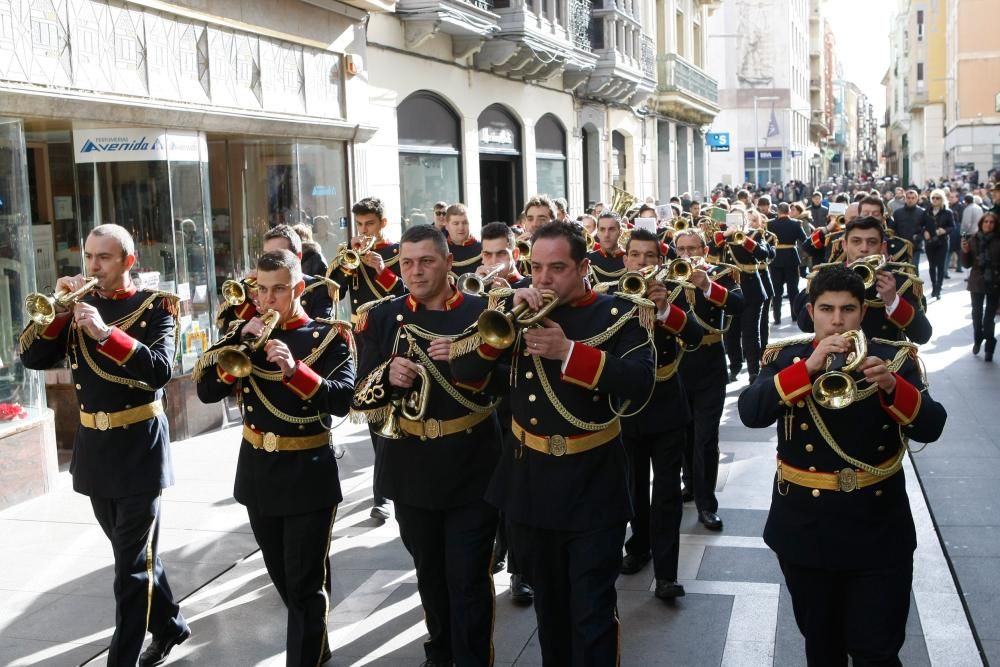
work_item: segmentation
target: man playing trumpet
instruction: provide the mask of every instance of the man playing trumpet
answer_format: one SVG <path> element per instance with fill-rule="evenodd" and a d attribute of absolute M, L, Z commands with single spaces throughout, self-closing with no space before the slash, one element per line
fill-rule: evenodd
<path fill-rule="evenodd" d="M 337 321 L 309 318 L 299 300 L 305 287 L 298 258 L 286 249 L 264 253 L 257 263 L 257 305 L 265 315 L 235 324 L 199 361 L 193 372 L 199 397 L 205 404 L 222 400 L 237 386 L 244 421 L 234 488 L 234 499 L 246 506 L 251 528 L 261 549 L 266 569 L 287 610 L 286 664 L 290 667 L 316 666 L 330 657 L 326 626 L 331 584 L 328 552 L 335 511 L 342 497 L 336 460 L 328 439 L 332 416 L 347 415 L 355 379 L 351 332 Z M 227 363 L 233 354 L 246 356 L 243 365 Z M 238 345 L 247 338 L 255 343 Z M 268 328 L 261 317 L 270 320 Z"/>
<path fill-rule="evenodd" d="M 102 223 L 88 235 L 83 251 L 88 275 L 96 280 L 94 291 L 68 304 L 57 297 L 54 316 L 47 325 L 30 323 L 19 338 L 23 366 L 34 369 L 50 369 L 69 357 L 80 407 L 80 426 L 75 437 L 71 470 L 74 490 L 90 497 L 96 519 L 111 542 L 115 563 L 116 628 L 111 640 L 107 664 L 112 666 L 159 665 L 174 646 L 188 639 L 191 632 L 172 595 L 158 552 L 161 490 L 173 484 L 168 426 L 162 403 L 165 386 L 171 378 L 177 334 L 177 296 L 162 292 L 137 288 L 129 273 L 136 261 L 134 241 L 124 227 Z M 58 278 L 56 293 L 83 291 L 88 279 L 81 275 Z M 139 656 L 147 629 L 154 640 Z"/>
<path fill-rule="evenodd" d="M 756 382 L 739 396 L 739 417 L 748 428 L 766 428 L 778 422 L 777 473 L 763 539 L 776 552 L 792 601 L 796 621 L 804 638 L 808 665 L 846 664 L 849 654 L 855 664 L 899 665 L 898 653 L 904 642 L 911 587 L 915 533 L 902 466 L 909 439 L 931 443 L 940 437 L 947 417 L 944 408 L 930 397 L 913 344 L 871 338 L 866 355 L 852 374 L 851 403 L 838 411 L 824 406 L 823 392 L 816 391 L 828 364 L 859 354 L 845 334 L 860 328 L 866 307 L 864 284 L 855 272 L 840 264 L 821 268 L 810 283 L 807 312 L 814 322 L 815 335 L 778 342 L 764 350 L 762 371 Z"/>

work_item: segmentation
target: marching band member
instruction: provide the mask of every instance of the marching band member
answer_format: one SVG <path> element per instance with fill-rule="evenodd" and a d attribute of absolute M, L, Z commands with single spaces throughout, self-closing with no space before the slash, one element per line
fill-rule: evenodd
<path fill-rule="evenodd" d="M 330 415 L 343 416 L 348 412 L 355 379 L 351 335 L 344 323 L 308 317 L 299 300 L 305 287 L 298 258 L 288 250 L 266 252 L 257 262 L 257 303 L 264 315 L 237 324 L 198 361 L 194 373 L 199 398 L 208 404 L 224 399 L 236 385 L 240 397 L 243 426 L 233 497 L 246 507 L 252 532 L 260 548 L 269 575 L 287 609 L 286 664 L 290 667 L 315 666 L 331 658 L 326 626 L 331 589 L 329 548 L 336 509 L 342 498 L 337 462 L 329 442 Z M 243 370 L 227 364 L 227 357 L 245 336 L 256 339 L 257 345 L 244 345 Z M 274 317 L 269 333 L 261 317 Z"/>
<path fill-rule="evenodd" d="M 904 642 L 912 581 L 915 533 L 902 467 L 909 438 L 923 443 L 938 440 L 947 418 L 944 408 L 930 397 L 917 360 L 916 347 L 904 341 L 868 340 L 866 352 L 857 346 L 867 338 L 844 335 L 860 328 L 865 310 L 865 288 L 859 275 L 840 264 L 821 268 L 810 283 L 807 312 L 814 321 L 815 336 L 780 341 L 766 350 L 762 370 L 756 382 L 739 396 L 738 408 L 744 425 L 763 429 L 778 422 L 777 473 L 763 539 L 778 556 L 810 665 L 846 664 L 849 654 L 855 664 L 901 664 L 897 655 Z M 858 364 L 852 375 L 854 384 L 839 395 L 854 401 L 835 410 L 836 384 L 825 384 L 821 375 L 830 362 L 838 359 Z"/>
<path fill-rule="evenodd" d="M 689 281 L 696 287 L 690 314 L 705 332 L 697 347 L 686 347 L 680 370 L 681 381 L 693 418 L 685 432 L 685 494 L 695 501 L 700 523 L 710 530 L 722 530 L 724 524 L 718 514 L 718 503 L 715 493 L 719 462 L 719 433 L 726 393 L 726 360 L 722 339 L 734 314 L 739 313 L 743 307 L 743 294 L 739 284 L 740 271 L 733 266 L 704 264 L 708 249 L 700 230 L 688 229 L 677 233 L 674 240 L 676 252 L 680 257 L 692 259 L 697 263 Z"/>
<path fill-rule="evenodd" d="M 453 270 L 455 274 L 461 274 L 469 272 L 475 272 L 482 262 L 481 254 L 482 250 L 481 243 L 471 235 L 467 210 L 465 204 L 457 203 L 449 206 L 446 212 L 446 223 L 448 231 L 448 241 L 449 251 L 453 258 Z"/>
<path fill-rule="evenodd" d="M 616 281 L 625 272 L 624 259 L 625 251 L 620 247 L 621 225 L 618 215 L 610 211 L 606 211 L 598 217 L 597 232 L 597 243 L 594 250 L 587 254 L 594 284 L 603 282 Z"/>
<path fill-rule="evenodd" d="M 494 289 L 506 287 L 520 287 L 530 285 L 530 279 L 522 275 L 517 268 L 520 256 L 513 230 L 503 222 L 492 222 L 483 227 L 481 232 L 482 240 L 482 263 L 476 270 L 477 275 L 484 276 L 497 266 L 502 266 L 501 272 L 494 277 L 492 285 L 487 285 L 487 291 Z"/>
<path fill-rule="evenodd" d="M 486 307 L 486 299 L 461 293 L 447 279 L 453 263 L 444 237 L 431 226 L 421 225 L 407 229 L 400 242 L 400 266 L 409 295 L 375 302 L 362 310 L 358 325 L 361 380 L 357 386 L 351 410 L 375 426 L 383 436 L 382 464 L 377 472 L 384 495 L 393 500 L 402 542 L 413 559 L 429 637 L 424 646 L 428 665 L 486 665 L 492 663 L 493 590 L 490 564 L 498 512 L 482 499 L 499 454 L 499 433 L 492 401 L 484 393 L 489 378 L 464 383 L 453 377 L 448 365 L 450 339 L 466 330 Z"/>
<path fill-rule="evenodd" d="M 782 201 L 777 208 L 777 217 L 767 223 L 767 230 L 776 236 L 776 241 L 774 245 L 775 255 L 768 268 L 774 291 L 773 304 L 773 322 L 780 325 L 782 304 L 785 291 L 787 291 L 791 315 L 793 319 L 797 313 L 794 309 L 799 291 L 798 287 L 801 260 L 797 244 L 808 240 L 799 220 L 789 217 L 790 206 Z"/>
<path fill-rule="evenodd" d="M 522 223 L 522 231 L 516 240 L 529 242 L 536 230 L 540 227 L 556 219 L 555 206 L 547 195 L 534 195 L 526 201 L 521 215 Z M 530 259 L 522 253 L 519 259 L 518 270 L 524 276 L 530 276 Z"/>
<path fill-rule="evenodd" d="M 904 263 L 894 263 L 888 266 L 876 266 L 875 282 L 870 286 L 866 286 L 866 308 L 861 326 L 867 336 L 893 340 L 909 340 L 918 344 L 926 343 L 932 335 L 932 326 L 925 313 L 926 304 L 922 290 L 922 282 L 916 275 L 916 269 L 911 265 Z M 877 256 L 884 258 L 887 252 L 887 241 L 886 232 L 881 222 L 875 217 L 858 217 L 846 224 L 844 235 L 845 264 L 850 265 L 867 257 Z M 812 320 L 805 311 L 804 307 L 809 292 L 803 292 L 799 297 L 797 324 L 803 332 L 812 332 Z M 816 271 L 831 264 L 823 264 L 814 270 L 809 279 L 816 275 Z"/>
<path fill-rule="evenodd" d="M 178 297 L 164 292 L 137 288 L 129 273 L 136 261 L 134 240 L 123 227 L 102 223 L 87 236 L 83 255 L 89 277 L 96 280 L 94 291 L 65 306 L 58 303 L 50 325 L 29 324 L 19 338 L 20 355 L 25 368 L 50 369 L 69 357 L 80 410 L 70 469 L 74 490 L 89 497 L 96 519 L 110 541 L 114 552 L 116 624 L 106 664 L 114 666 L 157 665 L 163 662 L 173 647 L 189 639 L 191 632 L 174 599 L 158 554 L 161 490 L 173 484 L 168 425 L 163 406 L 164 387 L 171 378 L 178 331 Z M 81 275 L 58 278 L 56 292 L 83 292 L 88 279 Z M 154 637 L 148 648 L 139 656 L 147 629 Z"/>
<path fill-rule="evenodd" d="M 538 313 L 555 296 L 560 304 L 538 324 L 511 339 L 506 351 L 484 342 L 482 329 L 453 345 L 452 370 L 459 381 L 478 384 L 503 374 L 497 364 L 510 364 L 512 428 L 486 496 L 506 514 L 518 559 L 532 580 L 543 662 L 553 665 L 587 664 L 615 665 L 619 658 L 619 626 L 616 611 L 615 581 L 620 571 L 626 522 L 632 516 L 625 449 L 622 445 L 620 415 L 647 402 L 655 382 L 650 338 L 656 308 L 648 300 L 598 294 L 589 288 L 586 243 L 576 224 L 550 223 L 538 229 L 532 238 L 532 287 L 516 291 L 501 304 L 508 312 L 512 303 Z"/>
<path fill-rule="evenodd" d="M 682 361 L 684 347 L 698 347 L 704 330 L 687 311 L 688 303 L 682 283 L 650 280 L 644 296 L 655 304 L 658 315 L 653 335 L 656 350 L 655 389 L 649 402 L 622 419 L 622 435 L 629 459 L 633 493 L 634 516 L 630 523 L 633 535 L 626 541 L 621 570 L 622 574 L 636 574 L 652 557 L 655 577 L 655 596 L 665 600 L 683 596 L 686 592 L 677 582 L 681 518 L 683 513 L 680 480 L 686 430 L 691 421 L 691 412 L 677 371 Z M 625 248 L 625 265 L 627 272 L 635 272 L 645 267 L 660 266 L 662 257 L 660 242 L 655 234 L 643 229 L 634 229 Z M 650 497 L 650 468 L 652 464 L 652 501 Z"/>

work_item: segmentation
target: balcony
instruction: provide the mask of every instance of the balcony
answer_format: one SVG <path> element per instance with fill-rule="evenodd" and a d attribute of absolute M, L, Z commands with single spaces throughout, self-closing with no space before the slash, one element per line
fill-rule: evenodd
<path fill-rule="evenodd" d="M 822 84 L 822 79 L 818 77 L 810 77 L 810 90 L 815 91 L 820 91 Z"/>
<path fill-rule="evenodd" d="M 344 4 L 368 13 L 381 13 L 392 12 L 396 9 L 396 4 L 395 0 L 342 0 Z M 324 8 L 328 8 L 329 4 L 318 0 L 304 0 L 308 3 Z"/>
<path fill-rule="evenodd" d="M 705 72 L 674 53 L 661 54 L 657 59 L 658 83 L 656 94 L 656 110 L 679 120 L 696 124 L 710 124 L 720 110 L 718 102 L 718 85 L 715 79 L 709 76 Z"/>
<path fill-rule="evenodd" d="M 413 50 L 420 48 L 425 42 L 438 33 L 452 36 L 453 54 L 454 58 L 464 58 L 478 51 L 486 41 L 499 31 L 500 16 L 492 11 L 492 2 L 485 0 L 396 0 L 396 14 L 403 23 L 407 48 Z"/>
<path fill-rule="evenodd" d="M 569 0 L 565 3 L 541 3 L 537 0 L 494 0 L 493 9 L 499 17 L 499 31 L 476 55 L 475 66 L 480 69 L 526 81 L 544 81 L 562 74 L 564 88 L 571 90 L 581 86 L 594 68 L 597 58 L 590 50 L 590 0 Z"/>
<path fill-rule="evenodd" d="M 596 0 L 592 12 L 591 45 L 597 60 L 594 70 L 587 81 L 583 92 L 585 96 L 605 102 L 642 106 L 655 89 L 655 46 L 652 38 L 645 34 L 637 16 L 633 13 L 637 8 L 637 0 Z"/>
<path fill-rule="evenodd" d="M 810 113 L 810 131 L 822 137 L 827 137 L 830 133 L 829 122 L 827 114 L 823 111 L 815 110 Z"/>

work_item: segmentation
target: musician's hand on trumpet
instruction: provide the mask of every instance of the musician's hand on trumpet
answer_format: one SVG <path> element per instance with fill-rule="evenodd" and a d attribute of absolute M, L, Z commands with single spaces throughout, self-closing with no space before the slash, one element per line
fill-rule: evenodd
<path fill-rule="evenodd" d="M 431 341 L 427 350 L 428 356 L 435 361 L 449 361 L 449 355 L 451 344 L 451 340 L 447 338 L 439 338 Z"/>
<path fill-rule="evenodd" d="M 894 302 L 897 296 L 897 285 L 895 277 L 892 273 L 888 271 L 881 270 L 877 272 L 875 288 L 881 300 L 888 306 Z"/>
<path fill-rule="evenodd" d="M 404 389 L 409 389 L 413 387 L 419 375 L 419 364 L 412 360 L 402 356 L 397 356 L 390 361 L 389 370 L 389 385 Z"/>
<path fill-rule="evenodd" d="M 385 267 L 384 260 L 380 254 L 372 251 L 375 244 L 375 238 L 363 235 L 359 235 L 351 238 L 351 247 L 360 253 L 361 262 L 375 270 L 376 274 L 381 273 Z"/>
<path fill-rule="evenodd" d="M 892 395 L 896 387 L 896 377 L 889 369 L 884 359 L 874 356 L 868 356 L 860 365 L 857 370 L 863 373 L 864 377 L 870 382 L 877 385 L 882 392 Z"/>
<path fill-rule="evenodd" d="M 284 342 L 276 339 L 269 339 L 264 345 L 263 349 L 266 354 L 267 361 L 276 364 L 280 369 L 286 378 L 291 377 L 296 369 L 297 363 L 290 350 Z"/>
<path fill-rule="evenodd" d="M 560 326 L 548 318 L 541 321 L 541 327 L 532 327 L 524 330 L 524 338 L 529 354 L 563 362 L 570 353 L 570 342 Z"/>
<path fill-rule="evenodd" d="M 692 272 L 689 281 L 703 292 L 709 288 L 710 284 L 710 280 L 707 271 L 701 268 L 695 268 Z"/>
<path fill-rule="evenodd" d="M 78 301 L 73 308 L 74 318 L 78 326 L 92 339 L 100 341 L 107 337 L 111 332 L 111 328 L 104 321 L 97 309 L 92 305 Z"/>
<path fill-rule="evenodd" d="M 652 280 L 647 281 L 645 297 L 656 304 L 656 313 L 662 313 L 668 306 L 668 292 L 664 284 L 658 281 Z"/>
<path fill-rule="evenodd" d="M 811 377 L 815 376 L 826 370 L 828 360 L 831 355 L 840 354 L 848 354 L 852 351 L 853 347 L 849 339 L 839 334 L 833 334 L 824 338 L 817 343 L 811 355 L 805 361 L 807 371 Z"/>

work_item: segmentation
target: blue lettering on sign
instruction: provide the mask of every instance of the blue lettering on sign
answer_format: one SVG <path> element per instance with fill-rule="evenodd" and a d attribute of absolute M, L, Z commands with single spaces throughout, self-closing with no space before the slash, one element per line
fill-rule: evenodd
<path fill-rule="evenodd" d="M 314 185 L 311 193 L 313 197 L 329 197 L 336 196 L 336 187 L 332 185 Z"/>
<path fill-rule="evenodd" d="M 95 144 L 89 138 L 85 143 L 81 150 L 81 153 L 86 153 L 103 150 Z"/>
<path fill-rule="evenodd" d="M 126 141 L 122 141 L 118 137 L 116 141 L 97 142 L 87 139 L 81 149 L 80 153 L 101 152 L 117 152 L 158 150 L 162 150 L 163 146 L 161 141 L 158 137 L 152 144 L 148 143 L 145 136 L 133 142 Z"/>

